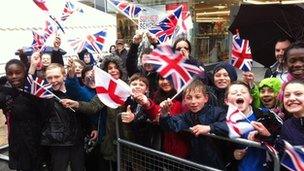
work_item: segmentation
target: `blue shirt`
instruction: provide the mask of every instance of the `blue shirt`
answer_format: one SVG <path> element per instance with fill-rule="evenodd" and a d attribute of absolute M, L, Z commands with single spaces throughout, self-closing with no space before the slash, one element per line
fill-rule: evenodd
<path fill-rule="evenodd" d="M 248 147 L 246 151 L 246 155 L 244 157 L 240 162 L 238 168 L 238 170 L 243 171 L 259 171 L 268 170 L 262 165 L 265 163 L 266 159 L 266 151 L 262 149 L 253 147 Z M 256 121 L 257 119 L 256 115 L 253 113 L 246 118 L 250 121 Z M 242 138 L 247 139 L 249 132 L 247 133 L 242 135 Z"/>

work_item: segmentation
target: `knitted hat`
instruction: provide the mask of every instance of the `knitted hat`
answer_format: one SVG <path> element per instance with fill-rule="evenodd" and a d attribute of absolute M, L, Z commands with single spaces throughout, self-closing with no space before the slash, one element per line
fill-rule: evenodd
<path fill-rule="evenodd" d="M 281 81 L 277 78 L 273 77 L 271 78 L 266 78 L 262 80 L 261 81 L 258 86 L 259 90 L 260 89 L 266 86 L 270 88 L 274 91 L 275 94 L 278 94 L 279 90 L 280 92 L 281 86 Z"/>
<path fill-rule="evenodd" d="M 230 64 L 226 62 L 221 62 L 219 63 L 214 67 L 213 72 L 213 77 L 217 71 L 218 72 L 220 69 L 224 69 L 228 72 L 231 82 L 235 81 L 239 78 L 238 77 L 237 73 L 234 67 Z"/>

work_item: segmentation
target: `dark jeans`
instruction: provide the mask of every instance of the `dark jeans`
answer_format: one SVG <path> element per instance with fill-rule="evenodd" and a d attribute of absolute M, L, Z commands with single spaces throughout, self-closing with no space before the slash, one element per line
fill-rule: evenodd
<path fill-rule="evenodd" d="M 70 164 L 71 171 L 83 171 L 85 170 L 84 165 L 84 149 L 82 145 L 75 145 L 73 146 L 62 146 L 50 147 L 51 161 L 51 170 L 54 171 L 66 171 L 69 164 Z"/>

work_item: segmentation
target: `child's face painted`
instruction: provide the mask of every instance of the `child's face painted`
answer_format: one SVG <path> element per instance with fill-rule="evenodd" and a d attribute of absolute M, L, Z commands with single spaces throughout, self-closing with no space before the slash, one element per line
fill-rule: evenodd
<path fill-rule="evenodd" d="M 226 88 L 230 85 L 231 81 L 231 80 L 227 71 L 224 68 L 219 70 L 214 74 L 214 82 L 215 86 L 221 89 L 225 89 Z"/>
<path fill-rule="evenodd" d="M 46 78 L 49 83 L 52 84 L 52 88 L 55 90 L 61 90 L 59 89 L 63 86 L 64 82 L 64 76 L 61 70 L 61 68 L 57 67 L 59 68 L 54 68 L 47 70 L 46 71 Z"/>
<path fill-rule="evenodd" d="M 294 77 L 297 79 L 301 79 L 304 78 L 304 48 L 300 48 L 296 49 L 292 49 L 288 52 L 287 57 L 287 64 L 288 70 L 292 75 Z"/>
<path fill-rule="evenodd" d="M 244 85 L 238 84 L 233 84 L 233 86 L 232 84 L 228 90 L 228 95 L 226 101 L 226 102 L 230 103 L 235 106 L 242 112 L 247 115 L 251 108 L 249 107 L 252 102 L 252 98 L 248 90 Z"/>
<path fill-rule="evenodd" d="M 276 103 L 276 95 L 273 90 L 273 89 L 270 88 L 266 86 L 265 86 L 260 89 L 260 99 L 263 105 L 268 108 L 270 109 L 274 107 Z"/>
<path fill-rule="evenodd" d="M 130 83 L 130 87 L 133 93 L 138 94 L 143 94 L 147 93 L 148 89 L 147 85 L 142 81 L 140 80 L 134 80 Z"/>
<path fill-rule="evenodd" d="M 284 92 L 284 96 L 283 100 L 284 106 L 287 111 L 291 113 L 296 117 L 303 117 L 304 115 L 304 85 L 299 83 L 289 83 L 285 88 Z"/>
<path fill-rule="evenodd" d="M 185 90 L 187 91 L 185 95 L 184 100 L 185 104 L 190 111 L 195 113 L 200 111 L 204 106 L 207 102 L 208 100 L 208 96 L 204 93 L 203 93 L 201 89 L 197 89 L 193 90 Z"/>
<path fill-rule="evenodd" d="M 7 79 L 12 86 L 16 88 L 21 88 L 24 82 L 25 74 L 24 69 L 20 66 L 16 64 L 12 64 L 10 65 L 9 65 L 7 69 L 6 74 Z"/>

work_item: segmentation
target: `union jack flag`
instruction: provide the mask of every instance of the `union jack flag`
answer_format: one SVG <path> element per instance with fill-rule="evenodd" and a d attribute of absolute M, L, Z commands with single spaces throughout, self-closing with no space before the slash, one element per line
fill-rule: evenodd
<path fill-rule="evenodd" d="M 129 18 L 134 18 L 138 17 L 139 14 L 143 9 L 137 5 L 126 1 L 116 0 L 110 0 L 110 4 L 111 3 L 121 12 Z"/>
<path fill-rule="evenodd" d="M 267 151 L 277 156 L 278 156 L 278 152 L 274 147 L 274 146 L 266 142 L 262 142 L 262 144 L 266 149 Z"/>
<path fill-rule="evenodd" d="M 62 21 L 64 21 L 71 15 L 76 11 L 80 11 L 78 12 L 83 13 L 83 10 L 79 8 L 76 8 L 74 4 L 69 1 L 68 0 L 65 4 L 65 6 L 62 13 L 61 20 Z"/>
<path fill-rule="evenodd" d="M 67 1 L 65 4 L 65 6 L 62 13 L 61 20 L 64 21 L 74 12 L 74 6 L 71 2 Z"/>
<path fill-rule="evenodd" d="M 70 40 L 69 41 L 75 52 L 79 52 L 85 48 L 91 53 L 101 53 L 105 42 L 106 40 L 106 32 L 104 31 L 99 31 L 101 32 L 96 33 L 93 35 L 87 35 L 85 39 L 77 38 Z"/>
<path fill-rule="evenodd" d="M 24 91 L 40 98 L 52 98 L 54 94 L 49 90 L 52 88 L 52 85 L 45 80 L 30 74 L 29 74 L 25 82 Z"/>
<path fill-rule="evenodd" d="M 252 57 L 251 50 L 249 44 L 249 40 L 243 39 L 241 39 L 239 33 L 235 34 L 237 35 L 233 35 L 232 43 L 232 47 L 231 62 L 233 66 L 242 70 L 245 72 L 247 71 L 251 71 L 252 65 Z"/>
<path fill-rule="evenodd" d="M 286 141 L 284 141 L 285 145 L 285 153 L 283 157 L 282 156 L 281 164 L 288 169 L 294 171 L 303 171 L 304 169 L 304 146 L 294 146 L 294 147 Z"/>
<path fill-rule="evenodd" d="M 40 49 L 44 44 L 46 40 L 44 37 L 45 36 L 42 36 L 37 33 L 33 31 L 32 30 L 33 37 L 32 48 L 35 50 L 40 50 Z"/>
<path fill-rule="evenodd" d="M 45 40 L 53 33 L 53 28 L 52 24 L 48 21 L 45 22 L 45 27 L 43 36 Z"/>
<path fill-rule="evenodd" d="M 203 70 L 198 67 L 194 65 L 188 64 L 182 54 L 178 53 L 175 53 L 172 49 L 172 47 L 167 45 L 163 45 L 153 50 L 150 54 L 143 57 L 143 63 L 148 63 L 152 64 L 154 68 L 162 77 L 167 78 L 172 81 L 174 86 L 177 91 L 179 91 L 183 86 L 191 81 L 193 75 L 201 75 L 203 74 Z"/>
<path fill-rule="evenodd" d="M 45 0 L 33 0 L 36 5 L 42 10 L 48 12 L 49 11 L 45 4 Z"/>
<path fill-rule="evenodd" d="M 149 32 L 153 34 L 158 38 L 160 42 L 165 42 L 171 38 L 178 29 L 178 24 L 182 11 L 182 6 L 180 6 L 174 10 L 174 12 L 161 21 L 155 26 L 150 29 L 149 28 Z"/>
<path fill-rule="evenodd" d="M 229 129 L 229 137 L 232 138 L 238 138 L 247 133 L 255 129 L 253 127 L 250 123 L 245 115 L 234 106 L 233 105 L 229 105 L 227 114 L 226 119 L 226 123 Z"/>

